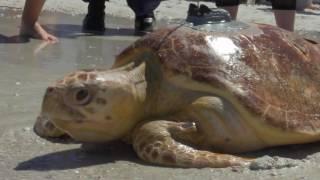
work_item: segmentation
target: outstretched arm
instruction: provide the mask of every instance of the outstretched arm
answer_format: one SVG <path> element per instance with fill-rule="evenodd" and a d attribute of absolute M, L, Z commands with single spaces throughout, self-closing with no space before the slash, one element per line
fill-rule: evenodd
<path fill-rule="evenodd" d="M 38 22 L 38 18 L 39 16 L 45 1 L 43 0 L 26 0 L 23 12 L 21 25 L 20 34 L 21 35 L 25 35 L 33 37 L 42 39 L 42 40 L 55 42 L 57 39 L 56 37 L 50 34 L 44 29 L 42 27 Z"/>

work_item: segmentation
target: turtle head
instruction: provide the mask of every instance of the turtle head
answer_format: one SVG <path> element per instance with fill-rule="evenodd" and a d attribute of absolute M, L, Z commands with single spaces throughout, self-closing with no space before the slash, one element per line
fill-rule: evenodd
<path fill-rule="evenodd" d="M 83 142 L 107 142 L 123 138 L 133 128 L 140 116 L 141 109 L 141 105 L 134 93 L 134 88 L 125 71 L 98 71 L 78 71 L 69 75 L 57 82 L 52 86 L 48 87 L 44 96 L 42 106 L 42 110 L 34 126 L 34 131 L 41 137 L 59 137 L 67 135 L 76 141 Z"/>

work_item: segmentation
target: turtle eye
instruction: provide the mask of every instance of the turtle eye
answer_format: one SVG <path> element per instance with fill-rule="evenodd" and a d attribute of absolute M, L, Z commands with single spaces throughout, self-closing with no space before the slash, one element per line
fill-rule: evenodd
<path fill-rule="evenodd" d="M 78 105 L 84 105 L 88 104 L 91 100 L 92 95 L 90 93 L 88 89 L 84 88 L 80 88 L 80 89 L 75 90 L 73 94 L 73 102 Z"/>

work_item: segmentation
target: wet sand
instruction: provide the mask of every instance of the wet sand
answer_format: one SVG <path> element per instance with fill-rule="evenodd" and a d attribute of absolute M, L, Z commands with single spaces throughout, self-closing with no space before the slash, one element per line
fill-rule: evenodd
<path fill-rule="evenodd" d="M 130 147 L 122 144 L 111 146 L 101 146 L 96 148 L 94 152 L 86 152 L 77 145 L 67 145 L 50 143 L 36 136 L 32 131 L 32 126 L 39 111 L 44 90 L 53 81 L 71 71 L 82 68 L 109 68 L 113 62 L 114 57 L 125 47 L 137 38 L 133 36 L 132 24 L 132 15 L 124 5 L 124 1 L 111 1 L 109 5 L 113 7 L 107 18 L 107 32 L 103 35 L 90 35 L 81 33 L 81 23 L 85 9 L 85 4 L 79 2 L 75 4 L 70 3 L 77 1 L 68 0 L 63 7 L 59 6 L 58 1 L 48 1 L 47 11 L 43 13 L 41 20 L 49 30 L 60 38 L 60 42 L 56 44 L 48 44 L 38 40 L 17 38 L 18 27 L 20 20 L 21 8 L 24 1 L 11 1 L 0 1 L 0 87 L 0 179 L 16 180 L 27 179 L 33 180 L 54 179 L 85 179 L 214 179 L 320 179 L 320 143 L 314 144 L 276 148 L 249 154 L 254 157 L 258 157 L 257 163 L 250 167 L 241 167 L 217 169 L 206 168 L 202 169 L 189 169 L 158 167 L 143 163 L 135 155 Z M 320 40 L 320 11 L 308 11 L 297 15 L 297 28 L 301 34 Z M 261 22 L 274 24 L 273 16 L 268 6 L 241 6 L 239 18 L 247 22 Z M 164 1 L 156 14 L 165 21 L 175 18 L 183 18 L 185 12 L 174 12 L 174 4 L 170 1 Z M 183 8 L 187 5 L 185 1 L 177 1 L 179 7 Z"/>

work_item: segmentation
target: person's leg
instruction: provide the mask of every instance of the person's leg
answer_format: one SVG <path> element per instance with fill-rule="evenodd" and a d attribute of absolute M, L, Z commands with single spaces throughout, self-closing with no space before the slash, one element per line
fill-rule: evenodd
<path fill-rule="evenodd" d="M 84 2 L 88 2 L 88 12 L 83 21 L 83 31 L 94 32 L 104 32 L 105 30 L 105 21 L 104 23 L 105 17 L 105 11 L 104 13 L 105 7 L 105 1 L 107 0 L 83 0 Z"/>
<path fill-rule="evenodd" d="M 229 12 L 232 19 L 235 20 L 236 20 L 238 11 L 238 7 L 239 7 L 240 0 L 216 0 L 216 6 L 220 8 L 224 9 Z"/>
<path fill-rule="evenodd" d="M 43 6 L 45 2 L 44 0 L 26 0 L 25 3 L 24 9 L 22 15 L 21 22 L 20 35 L 23 36 L 29 36 L 39 38 L 46 41 L 52 42 L 56 42 L 57 38 L 49 33 L 39 24 L 38 19 Z"/>
<path fill-rule="evenodd" d="M 281 28 L 285 29 L 289 31 L 294 31 L 295 18 L 296 0 L 272 0 L 272 6 L 274 13 L 277 26 Z"/>
<path fill-rule="evenodd" d="M 144 35 L 146 33 L 153 31 L 153 27 L 155 19 L 154 12 L 154 11 L 160 4 L 161 0 L 127 0 L 127 3 L 130 8 L 134 11 L 135 15 L 135 28 L 136 34 L 140 35 Z"/>

